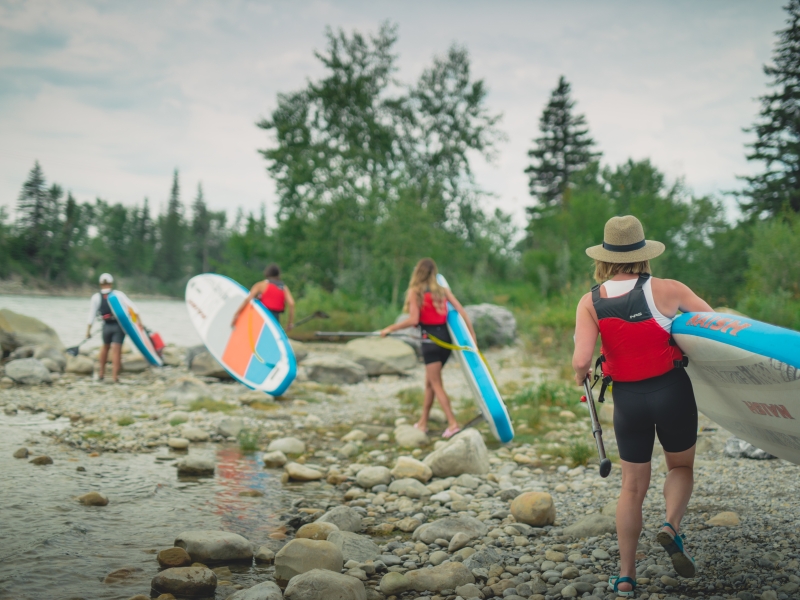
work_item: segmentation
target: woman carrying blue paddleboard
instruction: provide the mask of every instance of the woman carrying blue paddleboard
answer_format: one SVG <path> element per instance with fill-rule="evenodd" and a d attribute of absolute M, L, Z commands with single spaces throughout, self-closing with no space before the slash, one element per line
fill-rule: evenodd
<path fill-rule="evenodd" d="M 86 338 L 91 337 L 91 328 L 96 318 L 100 317 L 103 323 L 102 332 L 102 344 L 99 356 L 99 363 L 98 380 L 103 381 L 109 349 L 111 350 L 112 364 L 112 377 L 114 383 L 118 383 L 119 373 L 121 369 L 121 347 L 125 338 L 125 333 L 112 311 L 108 298 L 109 294 L 113 291 L 113 277 L 108 273 L 104 273 L 99 277 L 100 290 L 91 297 Z M 116 294 L 122 296 L 129 305 L 134 306 L 128 297 L 118 290 Z"/>
<path fill-rule="evenodd" d="M 680 526 L 692 493 L 698 416 L 692 384 L 685 370 L 686 359 L 671 337 L 672 320 L 678 312 L 712 311 L 710 306 L 681 282 L 651 277 L 649 261 L 664 252 L 663 243 L 645 239 L 642 224 L 633 216 L 611 218 L 605 225 L 603 244 L 586 249 L 587 255 L 595 260 L 595 280 L 599 283 L 580 300 L 577 310 L 573 364 L 576 382 L 582 386 L 590 371 L 597 337 L 601 337 L 601 360 L 604 387 L 613 380 L 614 425 L 622 470 L 622 485 L 616 516 L 620 561 L 620 576 L 609 578 L 609 584 L 619 596 L 633 596 L 636 585 L 635 553 L 642 528 L 642 506 L 651 478 L 651 458 L 656 434 L 662 446 L 668 470 L 663 492 L 666 503 L 666 520 L 656 539 L 669 554 L 676 572 L 683 577 L 695 577 L 695 563 L 685 548 Z"/>
<path fill-rule="evenodd" d="M 463 318 L 469 329 L 473 339 L 477 339 L 469 317 L 450 289 L 444 288 L 437 283 L 438 270 L 435 262 L 429 258 L 424 258 L 418 262 L 412 274 L 406 296 L 404 311 L 410 316 L 405 320 L 382 329 L 381 336 L 385 337 L 394 331 L 419 326 L 422 330 L 423 343 L 422 352 L 426 370 L 423 412 L 421 418 L 413 427 L 427 433 L 427 424 L 434 397 L 438 399 L 448 421 L 448 427 L 441 437 L 447 439 L 459 432 L 460 428 L 451 408 L 451 404 L 443 385 L 441 372 L 452 351 L 430 341 L 431 336 L 447 344 L 453 344 L 447 325 L 447 304 L 448 300 Z"/>
<path fill-rule="evenodd" d="M 283 330 L 288 331 L 293 328 L 295 305 L 294 299 L 288 287 L 280 278 L 280 268 L 275 264 L 270 264 L 264 271 L 265 279 L 256 283 L 251 289 L 250 293 L 240 306 L 234 315 L 231 326 L 234 327 L 240 314 L 253 299 L 258 299 L 270 312 L 279 324 L 283 313 L 288 307 L 288 314 L 287 323 Z"/>

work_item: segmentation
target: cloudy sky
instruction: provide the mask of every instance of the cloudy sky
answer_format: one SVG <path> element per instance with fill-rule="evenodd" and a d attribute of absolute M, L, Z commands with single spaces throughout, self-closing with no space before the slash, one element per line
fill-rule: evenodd
<path fill-rule="evenodd" d="M 13 206 L 28 170 L 38 158 L 49 181 L 59 182 L 82 200 L 104 199 L 133 205 L 147 196 L 156 208 L 164 205 L 174 167 L 180 170 L 184 202 L 192 198 L 200 180 L 213 208 L 257 210 L 262 203 L 274 211 L 275 193 L 257 149 L 268 145 L 267 135 L 253 124 L 275 107 L 277 93 L 295 90 L 322 72 L 312 52 L 324 48 L 325 26 L 372 33 L 387 19 L 399 25 L 399 78 L 410 82 L 454 41 L 469 47 L 475 75 L 488 82 L 490 109 L 503 113 L 502 127 L 508 136 L 493 164 L 476 164 L 480 184 L 496 195 L 485 204 L 513 212 L 521 223 L 529 200 L 524 170 L 541 111 L 560 74 L 565 74 L 608 164 L 648 157 L 672 178 L 682 177 L 696 194 L 715 194 L 738 187 L 737 176 L 754 170 L 745 160 L 743 144 L 751 138 L 741 129 L 751 124 L 758 109 L 756 98 L 767 90 L 762 65 L 770 60 L 776 32 L 784 24 L 780 0 L 563 1 L 530 0 L 324 1 L 143 1 L 0 0 L 0 205 Z"/>

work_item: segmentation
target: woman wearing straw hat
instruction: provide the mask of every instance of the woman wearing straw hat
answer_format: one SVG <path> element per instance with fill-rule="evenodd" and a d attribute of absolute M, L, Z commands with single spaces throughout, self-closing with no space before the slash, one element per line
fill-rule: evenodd
<path fill-rule="evenodd" d="M 604 226 L 604 243 L 585 250 L 595 262 L 595 278 L 598 283 L 578 303 L 573 366 L 579 386 L 591 372 L 591 363 L 598 335 L 602 338 L 601 359 L 603 375 L 613 380 L 614 425 L 622 469 L 622 487 L 617 508 L 617 529 L 620 554 L 620 576 L 610 578 L 609 583 L 620 596 L 632 596 L 636 583 L 635 553 L 642 528 L 642 506 L 650 481 L 653 444 L 656 434 L 663 448 L 668 472 L 663 491 L 666 503 L 666 519 L 657 539 L 669 554 L 676 572 L 683 577 L 695 577 L 695 562 L 685 549 L 680 525 L 693 490 L 693 471 L 697 426 L 697 411 L 691 382 L 684 368 L 686 360 L 671 338 L 671 323 L 678 311 L 712 311 L 711 307 L 683 283 L 651 277 L 649 261 L 663 253 L 665 248 L 662 243 L 645 239 L 643 228 L 639 220 L 632 216 L 612 217 Z"/>

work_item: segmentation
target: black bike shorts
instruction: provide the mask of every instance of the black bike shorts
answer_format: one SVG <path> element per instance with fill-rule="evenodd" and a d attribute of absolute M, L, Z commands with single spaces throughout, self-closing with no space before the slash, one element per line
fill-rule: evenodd
<path fill-rule="evenodd" d="M 656 434 L 665 452 L 680 452 L 688 450 L 697 442 L 698 413 L 691 381 L 684 368 L 676 368 L 663 375 L 636 382 L 613 382 L 614 418 L 615 433 L 621 460 L 634 463 L 646 463 L 651 461 Z"/>
<path fill-rule="evenodd" d="M 429 334 L 446 343 L 452 343 L 449 331 L 446 325 L 422 325 L 422 354 L 425 365 L 439 362 L 444 366 L 451 354 L 451 350 L 439 346 L 429 340 L 426 336 Z"/>
<path fill-rule="evenodd" d="M 103 344 L 108 345 L 113 343 L 122 344 L 125 337 L 125 332 L 117 321 L 111 322 L 104 322 L 102 332 Z"/>

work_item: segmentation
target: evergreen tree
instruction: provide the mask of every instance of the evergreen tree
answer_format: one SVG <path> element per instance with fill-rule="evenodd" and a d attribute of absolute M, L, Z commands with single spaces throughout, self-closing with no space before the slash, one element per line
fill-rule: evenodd
<path fill-rule="evenodd" d="M 192 206 L 192 239 L 191 243 L 192 249 L 192 267 L 195 273 L 204 273 L 209 271 L 209 249 L 211 226 L 211 217 L 204 199 L 202 184 L 199 182 L 197 195 Z"/>
<path fill-rule="evenodd" d="M 601 154 L 592 150 L 595 143 L 589 135 L 588 127 L 584 116 L 574 114 L 575 101 L 570 98 L 570 85 L 562 75 L 543 112 L 539 122 L 540 136 L 534 140 L 535 147 L 527 153 L 534 161 L 525 171 L 529 176 L 529 187 L 531 195 L 537 200 L 537 205 L 529 210 L 532 217 L 545 208 L 568 204 L 568 191 L 571 177 L 586 167 Z"/>
<path fill-rule="evenodd" d="M 49 197 L 44 174 L 40 164 L 36 161 L 27 178 L 18 197 L 16 226 L 19 232 L 20 249 L 27 260 L 35 260 L 38 256 L 42 247 L 43 236 L 48 218 Z"/>
<path fill-rule="evenodd" d="M 156 255 L 156 259 L 154 267 L 156 276 L 164 282 L 177 283 L 184 275 L 184 226 L 179 186 L 178 169 L 174 173 L 171 191 L 166 213 L 159 218 L 159 244 Z"/>
<path fill-rule="evenodd" d="M 769 86 L 775 90 L 761 97 L 760 119 L 749 131 L 756 133 L 756 141 L 748 146 L 752 151 L 745 157 L 752 161 L 764 162 L 765 168 L 763 172 L 751 177 L 744 177 L 749 186 L 742 194 L 748 199 L 741 202 L 742 209 L 754 216 L 769 214 L 776 215 L 785 207 L 800 213 L 800 0 L 790 0 L 785 9 L 788 14 L 787 28 L 779 32 L 779 38 L 773 54 L 774 66 L 765 65 L 764 72 L 773 79 Z"/>

